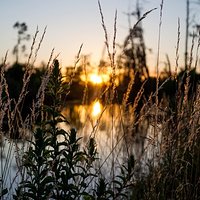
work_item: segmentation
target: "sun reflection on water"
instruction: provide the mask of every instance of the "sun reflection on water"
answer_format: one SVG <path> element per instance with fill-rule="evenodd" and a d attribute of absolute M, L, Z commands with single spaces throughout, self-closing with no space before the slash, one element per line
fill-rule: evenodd
<path fill-rule="evenodd" d="M 95 101 L 92 105 L 92 114 L 91 112 L 92 117 L 98 117 L 100 114 L 102 110 L 102 105 L 99 101 Z"/>

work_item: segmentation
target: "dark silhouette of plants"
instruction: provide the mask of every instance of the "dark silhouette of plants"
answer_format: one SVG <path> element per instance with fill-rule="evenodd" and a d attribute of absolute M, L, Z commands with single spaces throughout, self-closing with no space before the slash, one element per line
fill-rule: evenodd
<path fill-rule="evenodd" d="M 13 51 L 13 55 L 17 56 L 16 57 L 16 63 L 20 62 L 19 61 L 19 57 L 20 53 L 21 50 L 21 53 L 24 53 L 26 49 L 26 45 L 21 43 L 24 41 L 28 41 L 30 39 L 30 35 L 28 34 L 27 33 L 28 28 L 26 24 L 26 23 L 22 22 L 24 23 L 16 22 L 13 26 L 13 28 L 18 30 L 17 33 L 17 43 L 14 47 Z"/>
<path fill-rule="evenodd" d="M 49 173 L 48 175 L 49 167 L 48 160 L 50 152 L 47 148 L 47 147 L 49 143 L 49 139 L 46 134 L 41 128 L 37 128 L 37 129 L 34 134 L 34 137 L 35 141 L 31 143 L 30 141 L 31 145 L 29 149 L 25 154 L 23 159 L 23 163 L 25 170 L 26 168 L 27 177 L 23 177 L 22 181 L 16 191 L 16 195 L 14 195 L 13 199 L 47 199 L 47 198 L 50 194 L 53 188 L 53 178 Z"/>
<path fill-rule="evenodd" d="M 2 94 L 3 100 L 7 99 L 6 95 L 10 94 L 9 95 L 10 100 L 11 98 L 10 104 L 10 108 L 13 110 L 20 96 L 20 94 L 22 90 L 24 82 L 23 83 L 23 78 L 25 74 L 27 69 L 25 64 L 15 63 L 7 68 L 4 72 L 5 79 L 6 83 L 8 86 L 8 94 L 5 93 L 5 90 Z M 27 88 L 28 92 L 23 97 L 23 102 L 19 109 L 20 111 L 20 116 L 21 116 L 24 121 L 29 114 L 30 114 L 31 108 L 33 102 L 36 98 L 36 95 L 39 87 L 41 83 L 42 76 L 43 76 L 45 72 L 45 68 L 35 68 L 31 74 L 29 83 L 27 84 Z M 5 115 L 4 118 L 3 123 L 3 127 L 1 128 L 4 130 L 7 135 L 8 131 L 8 115 Z M 17 130 L 17 128 L 15 128 L 15 133 L 10 135 L 11 138 L 21 138 L 20 134 Z M 19 123 L 19 124 L 21 128 L 21 124 Z"/>
<path fill-rule="evenodd" d="M 198 14 L 198 11 L 195 11 L 198 6 L 199 4 L 200 6 L 200 1 L 198 0 L 193 1 L 189 0 L 187 0 L 185 1 L 186 5 L 186 12 L 185 29 L 185 53 L 184 57 L 185 61 L 185 70 L 189 70 L 189 41 L 190 37 L 199 37 L 200 26 L 196 18 L 196 14 Z M 194 4 L 193 8 L 192 5 L 192 4 Z"/>
<path fill-rule="evenodd" d="M 95 161 L 96 151 L 95 141 L 90 138 L 89 146 L 83 150 L 80 149 L 79 139 L 74 128 L 67 132 L 58 126 L 61 123 L 66 123 L 65 117 L 61 114 L 62 104 L 61 96 L 62 96 L 65 90 L 60 70 L 58 61 L 56 60 L 53 67 L 49 83 L 47 89 L 47 95 L 52 104 L 48 106 L 44 106 L 44 111 L 48 117 L 48 118 L 37 125 L 38 128 L 33 132 L 34 136 L 34 140 L 30 142 L 30 146 L 23 158 L 23 166 L 28 176 L 23 178 L 16 191 L 15 199 L 46 199 L 50 198 L 57 199 L 76 199 L 86 193 L 86 189 L 88 186 L 87 182 L 89 177 L 95 176 L 90 170 L 94 161 Z"/>
<path fill-rule="evenodd" d="M 84 199 L 90 200 L 94 200 L 99 199 L 97 200 L 117 199 L 130 199 L 131 189 L 133 188 L 133 184 L 135 171 L 135 160 L 133 155 L 130 155 L 126 163 L 119 167 L 119 174 L 115 176 L 113 180 L 110 181 L 106 179 L 106 177 L 99 175 L 96 182 L 96 188 L 93 189 L 93 194 Z"/>
<path fill-rule="evenodd" d="M 30 146 L 23 156 L 22 165 L 22 171 L 24 171 L 21 182 L 20 183 L 13 198 L 17 200 L 22 199 L 36 199 L 40 200 L 47 199 L 122 199 L 128 199 L 127 191 L 132 184 L 132 181 L 134 173 L 134 157 L 132 156 L 129 158 L 127 163 L 120 167 L 121 171 L 117 176 L 110 181 L 101 175 L 100 169 L 96 169 L 94 164 L 97 159 L 97 150 L 95 140 L 94 138 L 90 138 L 87 144 L 82 149 L 80 145 L 80 140 L 75 129 L 67 131 L 61 128 L 61 123 L 67 123 L 66 119 L 61 113 L 63 104 L 62 97 L 64 95 L 66 88 L 66 84 L 64 84 L 61 74 L 58 61 L 55 59 L 48 85 L 46 89 L 46 94 L 50 102 L 48 105 L 44 105 L 42 112 L 44 112 L 46 117 L 38 123 L 35 130 L 33 130 L 33 139 L 29 142 Z"/>
<path fill-rule="evenodd" d="M 142 16 L 141 15 L 141 10 L 140 5 L 138 0 L 136 3 L 136 11 L 131 13 L 128 13 L 129 20 L 129 31 L 128 35 L 125 39 L 122 50 L 124 55 L 118 59 L 122 59 L 121 63 L 122 62 L 126 70 L 128 70 L 128 74 L 130 74 L 132 69 L 133 71 L 135 76 L 137 76 L 140 80 L 145 78 L 149 78 L 149 71 L 146 62 L 146 47 L 143 34 L 142 20 L 146 17 L 146 15 L 150 13 L 152 10 L 146 13 Z M 130 16 L 134 16 L 137 20 L 136 24 L 132 27 L 131 28 L 130 20 Z"/>

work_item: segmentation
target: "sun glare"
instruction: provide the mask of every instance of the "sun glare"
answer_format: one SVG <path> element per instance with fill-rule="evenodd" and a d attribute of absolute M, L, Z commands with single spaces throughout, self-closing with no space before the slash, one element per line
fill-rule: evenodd
<path fill-rule="evenodd" d="M 86 80 L 91 83 L 96 85 L 99 84 L 97 85 L 102 84 L 108 82 L 110 78 L 109 74 L 99 74 L 94 72 L 92 73 L 88 73 L 87 78 L 83 73 L 80 77 L 82 81 L 86 81 Z"/>
<path fill-rule="evenodd" d="M 94 83 L 95 84 L 99 84 L 103 83 L 103 80 L 101 76 L 97 74 L 90 74 L 89 78 L 90 82 Z"/>
<path fill-rule="evenodd" d="M 91 113 L 93 117 L 97 117 L 101 112 L 102 110 L 102 106 L 100 102 L 98 101 L 97 101 L 93 103 L 92 108 L 92 113 Z"/>

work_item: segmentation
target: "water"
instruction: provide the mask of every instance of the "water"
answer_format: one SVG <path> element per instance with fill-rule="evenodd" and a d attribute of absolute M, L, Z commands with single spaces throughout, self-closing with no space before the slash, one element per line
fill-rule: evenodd
<path fill-rule="evenodd" d="M 20 181 L 20 171 L 18 166 L 20 166 L 21 159 L 20 159 L 25 148 L 26 148 L 22 142 L 20 141 L 16 141 L 9 139 L 5 137 L 1 137 L 0 152 L 0 176 L 1 180 L 0 185 L 3 189 L 7 188 L 10 194 L 6 195 L 6 199 L 12 199 L 12 194 L 16 193 L 15 192 L 15 189 Z"/>
<path fill-rule="evenodd" d="M 155 128 L 145 119 L 138 125 L 137 130 L 134 126 L 136 120 L 133 111 L 131 104 L 125 111 L 121 105 L 117 104 L 107 106 L 98 101 L 94 101 L 90 105 L 68 104 L 62 113 L 69 119 L 69 123 L 71 127 L 75 127 L 77 130 L 79 135 L 82 139 L 83 145 L 87 143 L 87 142 L 90 137 L 94 137 L 96 141 L 97 145 L 97 150 L 99 154 L 100 161 L 100 165 L 104 171 L 106 170 L 107 175 L 112 174 L 114 164 L 117 168 L 123 164 L 127 159 L 130 154 L 134 155 L 139 173 L 144 174 L 148 173 L 147 163 L 157 159 L 156 156 L 159 155 L 159 148 L 161 140 L 161 127 L 157 126 L 157 135 L 155 139 Z M 66 130 L 70 126 L 63 125 Z"/>
<path fill-rule="evenodd" d="M 133 154 L 136 159 L 140 159 L 143 153 L 145 143 L 145 139 L 147 134 L 148 128 L 146 125 L 140 127 L 140 134 L 134 130 L 133 124 L 134 122 L 134 115 L 130 112 L 126 110 L 126 112 L 123 111 L 122 106 L 117 104 L 106 106 L 102 104 L 98 101 L 94 101 L 89 105 L 67 105 L 63 112 L 64 116 L 69 117 L 69 122 L 71 126 L 76 128 L 80 137 L 82 137 L 83 143 L 86 143 L 90 137 L 94 137 L 96 141 L 97 145 L 97 149 L 100 157 L 102 161 L 106 167 L 111 166 L 113 162 L 117 164 L 121 165 L 128 156 L 128 155 Z"/>
<path fill-rule="evenodd" d="M 136 132 L 133 126 L 135 120 L 131 109 L 123 110 L 121 105 L 116 104 L 107 106 L 98 101 L 94 101 L 89 105 L 72 104 L 67 104 L 63 110 L 63 114 L 67 119 L 70 125 L 63 123 L 61 124 L 61 128 L 67 130 L 71 128 L 76 128 L 79 137 L 82 137 L 82 147 L 86 144 L 90 137 L 94 137 L 97 145 L 98 156 L 99 160 L 99 166 L 104 174 L 108 177 L 119 172 L 117 172 L 118 167 L 122 165 L 130 154 L 133 154 L 139 166 L 143 165 L 145 170 L 145 164 L 148 159 L 152 159 L 152 153 L 156 147 L 147 139 L 152 137 L 153 127 L 143 122 L 142 126 L 140 126 Z M 6 159 L 1 159 L 1 167 L 0 172 L 1 178 L 5 169 L 7 170 L 8 178 L 6 179 L 5 186 L 12 186 L 12 189 L 16 187 L 19 181 L 19 177 L 15 175 L 19 172 L 17 165 L 18 166 L 20 154 L 19 153 L 24 151 L 23 143 L 18 142 L 16 143 L 3 137 L 4 141 L 1 146 L 1 152 L 4 152 L 4 155 L 9 155 L 8 158 L 10 163 L 6 166 Z"/>

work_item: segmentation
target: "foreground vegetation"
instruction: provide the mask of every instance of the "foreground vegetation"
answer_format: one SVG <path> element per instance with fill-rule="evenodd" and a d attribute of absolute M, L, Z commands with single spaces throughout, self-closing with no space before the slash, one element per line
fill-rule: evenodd
<path fill-rule="evenodd" d="M 31 140 L 26 141 L 29 142 L 27 149 L 21 156 L 20 165 L 18 171 L 21 177 L 18 185 L 13 196 L 14 199 L 78 199 L 82 198 L 87 199 L 107 199 L 112 198 L 112 199 L 129 196 L 125 193 L 131 185 L 133 176 L 134 158 L 132 155 L 127 159 L 127 163 L 120 167 L 122 174 L 118 175 L 111 182 L 107 182 L 106 177 L 101 176 L 101 170 L 95 166 L 95 162 L 98 160 L 98 156 L 96 147 L 95 138 L 90 138 L 86 146 L 82 150 L 80 147 L 80 139 L 77 135 L 76 130 L 71 128 L 68 132 L 58 127 L 60 123 L 67 123 L 66 118 L 61 114 L 62 108 L 62 96 L 65 92 L 66 88 L 66 84 L 63 83 L 58 61 L 56 59 L 50 68 L 47 76 L 49 80 L 45 88 L 45 93 L 51 103 L 48 106 L 40 102 L 36 102 L 33 106 L 34 112 L 29 118 L 31 117 L 31 123 L 35 120 L 35 126 L 31 128 Z M 6 181 L 6 177 L 3 176 L 1 182 L 1 196 L 7 195 L 8 190 L 5 186 Z M 116 188 L 113 188 L 113 184 L 115 184 Z M 42 101 L 41 97 L 38 101 Z M 2 144 L 2 151 L 4 147 Z"/>
<path fill-rule="evenodd" d="M 192 68 L 192 51 L 189 65 L 185 71 L 172 73 L 169 71 L 161 77 L 150 77 L 146 63 L 143 44 L 134 44 L 134 38 L 128 37 L 125 42 L 123 51 L 125 56 L 122 62 L 115 63 L 115 54 L 110 53 L 108 42 L 106 42 L 112 73 L 108 84 L 103 86 L 101 92 L 97 98 L 103 102 L 105 107 L 93 128 L 97 128 L 105 109 L 117 102 L 120 106 L 120 125 L 123 131 L 119 134 L 125 148 L 122 161 L 118 162 L 114 159 L 118 155 L 114 155 L 116 147 L 119 146 L 119 142 L 113 143 L 108 156 L 102 160 L 96 141 L 95 134 L 89 134 L 88 142 L 82 142 L 82 138 L 78 135 L 77 130 L 71 127 L 69 122 L 62 112 L 68 98 L 75 97 L 70 93 L 79 85 L 79 81 L 72 82 L 76 77 L 76 66 L 66 82 L 66 77 L 61 74 L 59 63 L 57 59 L 52 60 L 52 55 L 45 69 L 36 71 L 30 61 L 22 66 L 17 62 L 11 69 L 6 69 L 6 57 L 0 68 L 0 109 L 0 145 L 1 151 L 0 198 L 5 199 L 82 199 L 90 200 L 95 199 L 192 199 L 200 199 L 200 136 L 199 132 L 200 124 L 200 95 L 199 76 L 196 71 L 196 63 Z M 123 80 L 119 85 L 115 85 L 116 75 L 116 64 L 125 67 Z M 79 92 L 86 103 L 91 90 L 95 89 L 86 83 Z M 142 141 L 142 154 L 137 158 L 132 151 L 137 140 Z M 110 168 L 106 174 L 104 164 L 109 157 L 113 157 Z M 16 174 L 13 176 L 9 168 L 13 159 L 17 166 Z M 135 26 L 130 34 L 137 30 L 137 37 L 142 38 L 142 31 Z M 14 79 L 12 74 L 19 74 L 21 83 Z M 100 6 L 103 28 L 107 37 L 102 11 Z M 130 44 L 142 47 L 135 52 Z M 62 128 L 62 124 L 69 125 L 69 130 Z M 178 69 L 178 43 L 177 45 L 177 65 Z M 114 127 L 114 118 L 109 120 Z"/>
<path fill-rule="evenodd" d="M 127 154 L 122 164 L 114 164 L 115 168 L 119 168 L 118 172 L 111 178 L 104 176 L 99 165 L 99 156 L 98 151 L 94 137 L 89 138 L 89 140 L 82 148 L 81 141 L 75 129 L 67 131 L 59 127 L 59 123 L 68 123 L 66 119 L 62 114 L 63 98 L 69 85 L 64 82 L 61 75 L 58 61 L 55 60 L 43 78 L 42 83 L 39 89 L 38 98 L 34 99 L 32 107 L 28 116 L 24 119 L 20 114 L 15 106 L 19 106 L 20 100 L 12 106 L 9 97 L 3 72 L 1 77 L 3 98 L 1 104 L 3 116 L 8 116 L 8 130 L 10 135 L 20 132 L 22 139 L 27 131 L 26 126 L 31 132 L 29 139 L 28 146 L 24 147 L 24 151 L 18 150 L 17 154 L 19 159 L 17 176 L 21 177 L 13 195 L 14 199 L 114 199 L 199 199 L 200 156 L 199 137 L 199 87 L 198 83 L 193 84 L 191 77 L 192 73 L 185 73 L 185 81 L 176 80 L 177 84 L 174 97 L 170 98 L 164 95 L 158 98 L 159 102 L 156 106 L 156 95 L 152 93 L 141 108 L 136 121 L 128 126 L 137 127 L 148 119 L 149 126 L 154 127 L 151 135 L 146 135 L 148 142 L 144 145 L 143 156 L 148 150 L 149 146 L 153 147 L 151 150 L 151 156 L 144 160 L 144 156 L 141 160 L 135 158 L 133 154 Z M 6 183 L 7 175 L 5 166 L 3 166 L 1 181 L 1 197 L 6 196 L 10 191 Z M 1 149 L 2 160 L 6 156 L 9 161 L 9 155 L 4 155 L 3 156 L 4 144 L 2 140 Z M 1 125 L 1 139 L 4 140 L 3 124 Z M 16 140 L 10 140 L 13 149 L 15 148 Z M 48 100 L 48 104 L 45 104 L 45 96 Z M 136 105 L 133 103 L 131 113 Z M 129 134 L 129 131 L 124 136 L 125 139 Z M 21 120 L 18 124 L 16 123 L 16 119 Z M 11 106 L 9 111 L 6 106 Z"/>

